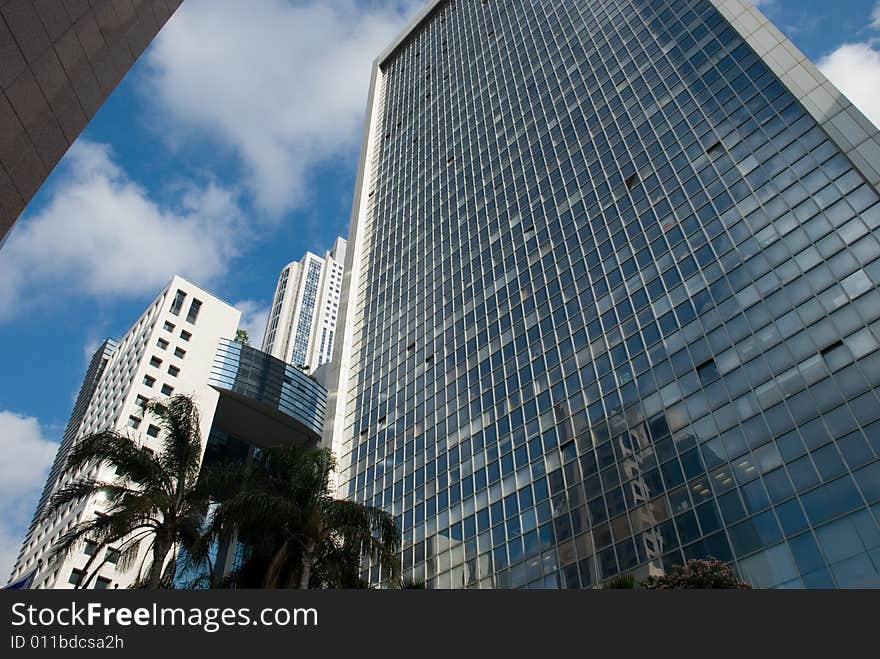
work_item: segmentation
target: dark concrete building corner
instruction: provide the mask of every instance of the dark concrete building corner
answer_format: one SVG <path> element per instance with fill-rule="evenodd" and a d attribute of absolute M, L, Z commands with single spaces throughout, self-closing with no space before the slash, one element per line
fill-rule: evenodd
<path fill-rule="evenodd" d="M 19 216 L 58 162 L 126 73 L 179 6 L 183 0 L 0 0 L 0 159 L 0 247 Z"/>

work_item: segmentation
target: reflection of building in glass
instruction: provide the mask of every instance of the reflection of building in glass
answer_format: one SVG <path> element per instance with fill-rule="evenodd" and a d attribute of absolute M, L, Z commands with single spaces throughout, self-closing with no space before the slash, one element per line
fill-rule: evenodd
<path fill-rule="evenodd" d="M 656 457 L 647 432 L 647 426 L 643 423 L 637 423 L 631 430 L 620 435 L 614 441 L 615 452 L 619 454 L 618 463 L 624 488 L 624 496 L 631 508 L 629 515 L 629 519 L 635 539 L 636 551 L 640 563 L 647 564 L 647 575 L 656 574 L 661 568 L 661 557 L 663 553 L 663 539 L 657 528 L 669 515 L 664 499 L 653 497 L 643 476 L 656 462 Z"/>
<path fill-rule="evenodd" d="M 758 12 L 741 0 L 596 0 L 589 2 L 483 3 L 434 1 L 376 63 L 343 286 L 343 334 L 336 346 L 325 436 L 342 459 L 341 493 L 394 512 L 404 532 L 403 563 L 408 573 L 437 587 L 589 587 L 621 572 L 649 573 L 710 554 L 729 562 L 756 586 L 879 586 L 880 404 L 874 392 L 880 381 L 880 244 L 874 234 L 880 224 L 878 131 Z"/>

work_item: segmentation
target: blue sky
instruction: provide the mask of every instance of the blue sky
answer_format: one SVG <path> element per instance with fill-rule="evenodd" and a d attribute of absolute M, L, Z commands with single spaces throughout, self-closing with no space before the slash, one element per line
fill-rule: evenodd
<path fill-rule="evenodd" d="M 279 270 L 307 250 L 322 252 L 347 229 L 371 63 L 421 4 L 418 0 L 187 0 L 118 87 L 32 201 L 0 253 L 0 443 L 0 579 L 9 572 L 68 415 L 90 353 L 103 337 L 121 335 L 173 273 L 185 276 L 242 309 L 244 326 L 258 339 Z M 880 4 L 875 0 L 761 0 L 761 9 L 870 116 L 880 123 Z"/>

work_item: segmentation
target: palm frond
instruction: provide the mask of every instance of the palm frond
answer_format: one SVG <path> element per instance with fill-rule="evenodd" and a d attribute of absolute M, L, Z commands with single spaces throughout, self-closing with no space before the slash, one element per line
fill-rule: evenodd
<path fill-rule="evenodd" d="M 137 445 L 129 436 L 110 430 L 85 437 L 74 446 L 66 462 L 66 470 L 74 470 L 101 464 L 116 468 L 115 482 L 109 483 L 84 476 L 60 489 L 52 496 L 43 516 L 51 516 L 72 503 L 85 503 L 97 495 L 103 495 L 101 515 L 78 524 L 63 535 L 53 548 L 52 557 L 65 556 L 86 537 L 99 543 L 124 542 L 118 563 L 127 568 L 142 554 L 138 549 L 142 540 L 147 539 L 151 548 L 155 546 L 157 534 L 162 540 L 161 547 L 194 544 L 206 521 L 208 500 L 196 486 L 201 457 L 201 438 L 198 409 L 191 397 L 179 395 L 163 401 L 149 401 L 146 408 L 159 422 L 164 431 L 163 450 L 156 455 Z M 173 557 L 163 568 L 162 583 L 172 584 L 177 564 Z M 137 571 L 137 583 L 143 583 L 143 561 Z M 153 551 L 149 549 L 143 555 L 145 560 Z"/>
<path fill-rule="evenodd" d="M 137 446 L 131 438 L 114 430 L 108 430 L 84 437 L 74 446 L 66 461 L 66 470 L 75 470 L 88 465 L 104 465 L 114 467 L 118 478 L 123 481 L 134 482 L 153 489 L 170 487 L 171 483 L 154 456 L 142 448 Z"/>
<path fill-rule="evenodd" d="M 159 459 L 165 471 L 176 476 L 180 486 L 188 486 L 194 484 L 198 475 L 201 458 L 201 433 L 198 407 L 192 397 L 184 394 L 179 394 L 163 400 L 154 399 L 147 402 L 145 409 L 152 416 L 156 418 L 162 431 L 163 446 Z"/>
<path fill-rule="evenodd" d="M 216 462 L 204 466 L 200 473 L 195 491 L 199 496 L 216 501 L 221 501 L 229 498 L 240 490 L 243 483 L 251 477 L 253 469 L 252 465 L 230 460 L 222 462 Z"/>
<path fill-rule="evenodd" d="M 224 492 L 211 515 L 207 534 L 214 538 L 234 532 L 248 551 L 248 559 L 231 579 L 240 585 L 254 583 L 250 576 L 257 569 L 263 569 L 262 585 L 297 584 L 303 569 L 310 569 L 309 585 L 316 587 L 363 587 L 361 576 L 361 560 L 373 560 L 393 582 L 400 574 L 400 534 L 393 517 L 383 510 L 348 501 L 339 501 L 330 496 L 330 477 L 336 463 L 331 451 L 289 445 L 264 451 L 248 465 L 222 465 L 200 479 L 208 487 L 217 484 Z"/>
<path fill-rule="evenodd" d="M 393 577 L 399 572 L 399 563 L 397 559 L 401 538 L 400 533 L 392 516 L 382 509 L 366 506 L 353 501 L 328 499 L 325 503 L 325 514 L 329 527 L 344 538 L 345 543 L 360 554 L 368 556 L 377 561 L 382 568 Z"/>
<path fill-rule="evenodd" d="M 101 489 L 110 484 L 88 479 L 81 479 L 62 487 L 53 494 L 41 515 L 41 520 L 45 521 L 52 518 L 62 509 L 68 505 L 74 503 L 80 503 L 96 495 Z"/>
<path fill-rule="evenodd" d="M 65 557 L 88 538 L 94 541 L 102 542 L 103 538 L 111 535 L 111 521 L 104 517 L 97 517 L 74 525 L 71 529 L 63 533 L 52 547 L 50 554 L 50 560 L 57 560 Z"/>
<path fill-rule="evenodd" d="M 213 541 L 203 535 L 185 542 L 181 542 L 181 549 L 178 564 L 185 574 L 195 574 L 200 575 L 195 579 L 190 579 L 194 583 L 202 583 L 203 580 L 207 580 L 209 586 L 213 586 L 214 576 L 214 560 L 212 559 Z M 186 586 L 190 587 L 205 587 L 203 586 Z"/>
<path fill-rule="evenodd" d="M 83 569 L 83 575 L 77 588 L 82 589 L 87 589 L 89 585 L 98 574 L 103 566 L 109 563 L 112 548 L 108 547 L 123 539 L 119 537 L 108 537 L 99 545 Z M 142 537 L 152 531 L 148 529 L 137 532 L 133 536 L 123 540 L 121 546 L 115 549 L 118 551 L 127 545 L 130 547 L 132 542 Z M 126 552 L 121 552 L 115 563 L 117 569 L 125 572 L 126 566 L 123 560 Z M 100 552 L 105 547 L 109 548 L 104 553 L 103 559 L 92 569 L 92 565 Z M 135 555 L 139 543 L 134 542 Z"/>
<path fill-rule="evenodd" d="M 146 532 L 135 534 L 127 539 L 123 545 L 119 547 L 120 553 L 116 564 L 118 570 L 125 572 L 129 571 L 134 564 L 139 554 L 142 541 L 151 533 Z"/>

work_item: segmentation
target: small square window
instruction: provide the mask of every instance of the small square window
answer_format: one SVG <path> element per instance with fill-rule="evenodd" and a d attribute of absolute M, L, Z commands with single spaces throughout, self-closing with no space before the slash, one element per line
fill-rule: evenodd
<path fill-rule="evenodd" d="M 697 367 L 697 372 L 700 379 L 704 385 L 708 384 L 717 379 L 718 379 L 719 375 L 714 359 L 710 359 Z"/>
<path fill-rule="evenodd" d="M 158 437 L 160 429 L 156 426 L 152 424 L 150 424 L 147 430 L 147 435 L 154 438 Z"/>
<path fill-rule="evenodd" d="M 80 584 L 83 575 L 83 571 L 79 569 L 73 569 L 69 577 L 68 583 L 76 586 Z"/>
<path fill-rule="evenodd" d="M 842 340 L 837 340 L 832 343 L 821 350 L 820 353 L 823 357 L 827 358 L 828 356 L 833 354 L 835 350 L 842 348 L 844 344 Z"/>
<path fill-rule="evenodd" d="M 163 327 L 165 331 L 173 332 L 175 330 L 175 326 L 174 324 L 167 321 L 165 321 Z"/>
<path fill-rule="evenodd" d="M 180 336 L 184 341 L 188 341 L 191 339 L 192 335 L 191 333 L 185 330 L 181 330 L 180 335 Z"/>
<path fill-rule="evenodd" d="M 139 408 L 144 409 L 148 403 L 148 399 L 142 395 L 138 395 L 136 398 L 135 405 Z"/>
<path fill-rule="evenodd" d="M 161 338 L 157 340 L 157 347 L 163 350 L 167 349 L 170 343 L 166 340 Z"/>
<path fill-rule="evenodd" d="M 112 582 L 110 579 L 103 577 L 99 577 L 96 581 L 94 587 L 95 590 L 102 589 L 109 589 Z"/>
<path fill-rule="evenodd" d="M 118 562 L 121 554 L 120 549 L 112 548 L 107 549 L 106 562 L 115 566 Z"/>
<path fill-rule="evenodd" d="M 164 395 L 169 396 L 173 394 L 174 389 L 171 385 L 163 384 L 161 388 L 161 393 Z"/>
<path fill-rule="evenodd" d="M 172 376 L 177 377 L 180 372 L 180 368 L 176 367 L 177 366 L 170 365 L 168 369 L 168 373 Z"/>
<path fill-rule="evenodd" d="M 174 356 L 181 359 L 185 357 L 186 353 L 186 351 L 178 347 L 174 349 Z"/>
<path fill-rule="evenodd" d="M 155 378 L 152 377 L 148 375 L 146 375 L 143 380 L 143 384 L 148 387 L 152 387 L 155 383 L 156 382 Z"/>
<path fill-rule="evenodd" d="M 154 356 L 150 358 L 150 366 L 158 368 L 159 367 L 161 367 L 162 363 L 161 359 Z"/>
<path fill-rule="evenodd" d="M 84 549 L 83 551 L 86 556 L 93 556 L 98 547 L 97 543 L 91 540 L 85 540 Z"/>
<path fill-rule="evenodd" d="M 142 420 L 134 416 L 130 416 L 128 422 L 128 426 L 137 430 Z"/>

